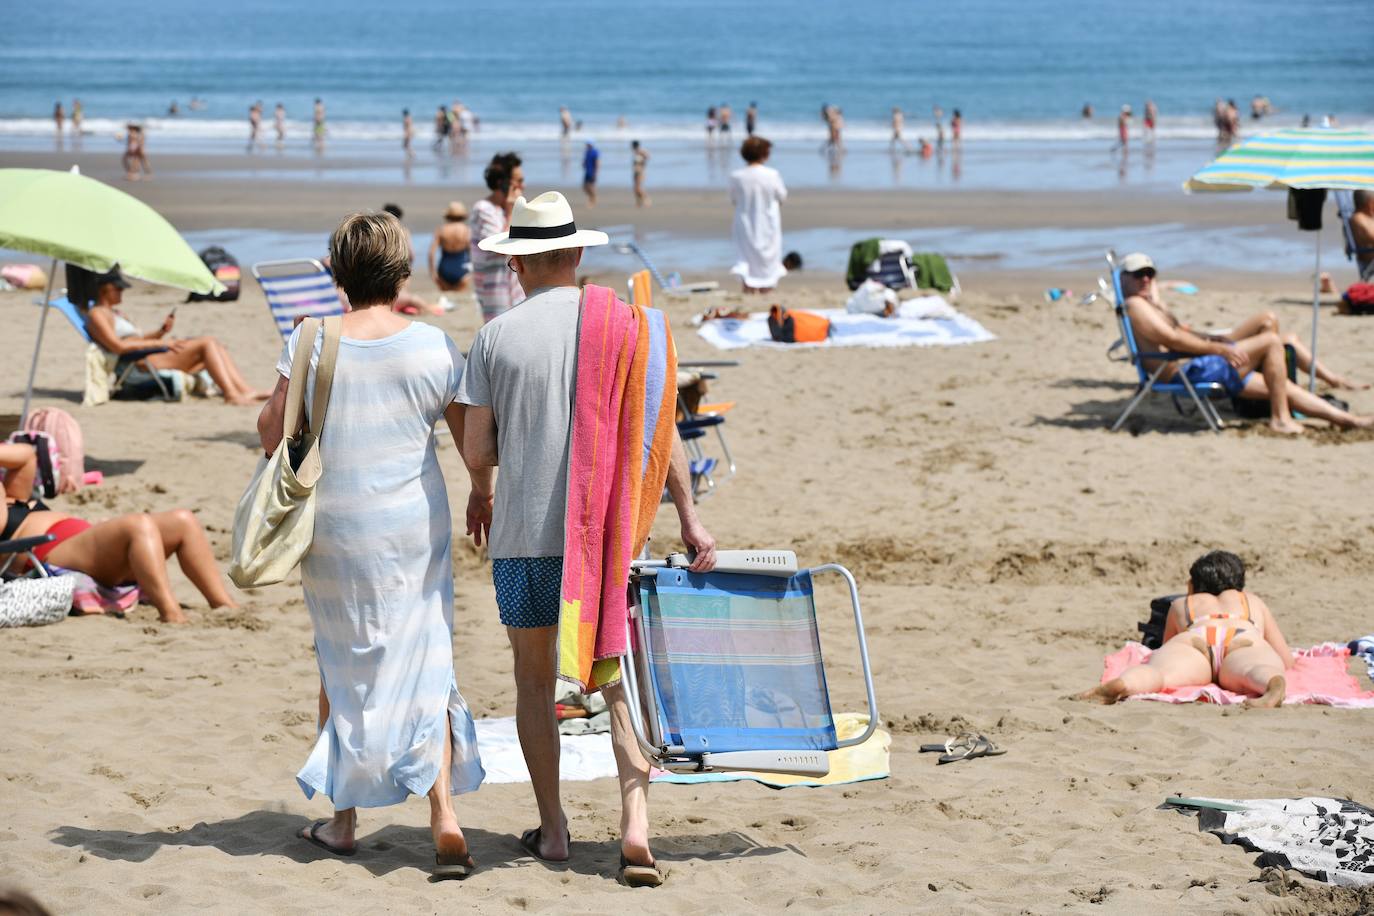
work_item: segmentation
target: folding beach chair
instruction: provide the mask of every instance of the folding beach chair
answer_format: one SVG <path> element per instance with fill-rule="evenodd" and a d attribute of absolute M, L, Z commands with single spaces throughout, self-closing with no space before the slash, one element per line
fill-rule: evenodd
<path fill-rule="evenodd" d="M 182 383 L 179 372 L 158 370 L 147 363 L 147 357 L 167 351 L 171 348 L 163 346 L 143 348 L 116 355 L 105 350 L 94 341 L 87 330 L 84 317 L 76 305 L 65 296 L 48 301 L 48 305 L 63 315 L 76 332 L 91 346 L 95 348 L 105 356 L 111 379 L 110 391 L 113 396 L 146 377 L 154 384 L 162 399 L 170 401 L 178 400 Z M 42 306 L 44 301 L 40 298 L 35 301 L 35 305 Z"/>
<path fill-rule="evenodd" d="M 1361 257 L 1367 258 L 1374 254 L 1374 248 L 1363 248 L 1359 246 L 1355 238 L 1351 221 L 1355 211 L 1353 193 L 1348 190 L 1338 190 L 1333 192 L 1337 203 L 1338 214 L 1342 224 L 1345 250 L 1347 260 L 1356 260 Z"/>
<path fill-rule="evenodd" d="M 676 424 L 689 460 L 689 467 L 694 498 L 701 499 L 713 492 L 716 485 L 735 475 L 736 465 L 724 433 L 725 419 L 724 414 L 734 406 L 734 402 L 699 404 L 694 411 L 679 391 L 678 406 L 680 418 Z M 631 303 L 652 308 L 653 301 L 650 270 L 644 269 L 631 276 L 627 282 Z M 739 365 L 733 361 L 715 361 L 707 363 L 678 363 L 680 371 L 695 372 L 699 378 L 710 381 L 718 377 L 703 370 L 709 367 Z M 723 455 L 720 459 L 706 454 L 702 442 L 713 429 Z M 716 471 L 723 466 L 727 472 L 717 480 Z"/>
<path fill-rule="evenodd" d="M 641 263 L 661 290 L 672 295 L 680 295 L 714 291 L 720 287 L 716 281 L 705 281 L 684 283 L 676 271 L 665 276 L 658 269 L 645 251 L 637 242 L 631 240 L 623 242 L 616 242 L 612 244 L 618 253 L 634 255 Z"/>
<path fill-rule="evenodd" d="M 56 539 L 51 533 L 26 538 L 0 541 L 0 556 L 6 557 L 0 565 L 0 581 L 27 576 L 38 578 L 47 578 L 50 574 L 34 552 L 39 547 Z M 20 559 L 27 560 L 27 571 L 22 573 L 11 573 L 11 567 Z"/>
<path fill-rule="evenodd" d="M 638 603 L 631 610 L 630 650 L 620 661 L 633 728 L 641 748 L 653 764 L 676 773 L 742 770 L 817 776 L 829 773 L 827 752 L 863 743 L 877 727 L 878 714 L 857 587 L 849 571 L 835 563 L 799 570 L 792 550 L 718 551 L 716 570 L 706 574 L 691 573 L 685 555 L 633 563 L 631 589 Z M 868 705 L 869 725 L 861 735 L 842 741 L 837 739 L 817 626 L 812 576 L 835 572 L 848 583 Z"/>
<path fill-rule="evenodd" d="M 336 289 L 332 275 L 319 260 L 312 259 L 290 259 L 260 262 L 253 265 L 252 273 L 262 288 L 277 327 L 283 338 L 289 337 L 298 321 L 307 317 L 323 318 L 342 314 L 346 311 Z"/>
<path fill-rule="evenodd" d="M 1115 311 L 1121 338 L 1112 350 L 1124 344 L 1127 360 L 1136 368 L 1138 379 L 1137 391 L 1110 430 L 1117 431 L 1148 394 L 1169 395 L 1180 414 L 1186 415 L 1178 396 L 1186 394 L 1192 400 L 1208 427 L 1214 432 L 1220 432 L 1224 424 L 1211 399 L 1217 397 L 1228 397 L 1221 383 L 1211 382 L 1194 384 L 1185 374 L 1187 363 L 1195 355 L 1176 352 L 1142 353 L 1138 347 L 1125 303 L 1119 268 L 1112 264 L 1112 285 Z M 1177 365 L 1178 370 L 1170 381 L 1160 381 L 1160 377 L 1168 365 Z"/>

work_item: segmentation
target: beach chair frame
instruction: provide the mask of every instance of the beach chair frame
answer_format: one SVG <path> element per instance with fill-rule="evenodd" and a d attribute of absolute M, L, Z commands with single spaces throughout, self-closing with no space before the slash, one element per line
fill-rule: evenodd
<path fill-rule="evenodd" d="M 37 547 L 55 540 L 55 536 L 50 533 L 26 538 L 0 541 L 0 555 L 8 555 L 0 567 L 0 580 L 28 576 L 36 578 L 47 578 L 50 574 L 34 552 Z M 28 560 L 29 572 L 18 576 L 9 574 L 10 568 L 21 558 Z"/>
<path fill-rule="evenodd" d="M 1360 257 L 1374 255 L 1374 248 L 1361 248 L 1356 241 L 1351 221 L 1355 211 L 1352 191 L 1346 190 L 1337 190 L 1333 192 L 1336 201 L 1338 213 L 1342 225 L 1345 253 L 1347 260 L 1354 261 Z"/>
<path fill-rule="evenodd" d="M 768 750 L 697 751 L 667 742 L 654 688 L 655 670 L 650 657 L 648 633 L 640 587 L 641 580 L 655 577 L 663 569 L 686 569 L 691 558 L 677 553 L 662 560 L 639 560 L 632 563 L 631 580 L 632 600 L 626 654 L 620 657 L 622 679 L 626 689 L 631 725 L 640 748 L 653 765 L 674 772 L 752 771 L 818 777 L 829 773 L 828 751 L 860 745 L 878 728 L 878 711 L 857 583 L 849 570 L 837 564 L 824 564 L 803 571 L 813 576 L 824 572 L 841 576 L 848 588 L 857 636 L 869 716 L 867 728 L 858 736 L 836 741 L 834 748 L 815 750 L 780 749 Z M 799 573 L 794 552 L 788 550 L 718 551 L 716 569 L 708 575 L 718 578 L 738 574 L 789 578 Z M 815 602 L 811 596 L 811 612 L 814 624 Z"/>
<path fill-rule="evenodd" d="M 1179 413 L 1186 416 L 1179 396 L 1186 395 L 1190 398 L 1209 429 L 1218 434 L 1226 426 L 1211 399 L 1215 397 L 1227 397 L 1224 386 L 1213 382 L 1194 384 L 1186 375 L 1186 365 L 1195 355 L 1177 352 L 1143 353 L 1139 350 L 1125 303 L 1119 270 L 1110 252 L 1108 258 L 1111 269 L 1114 309 L 1122 341 L 1126 347 L 1128 360 L 1136 369 L 1138 378 L 1136 392 L 1110 428 L 1112 432 L 1118 431 L 1129 417 L 1149 394 L 1169 395 Z M 1179 368 L 1172 381 L 1162 382 L 1160 377 L 1167 367 L 1176 364 Z"/>
<path fill-rule="evenodd" d="M 656 285 L 665 293 L 675 295 L 685 295 L 693 293 L 711 292 L 719 289 L 719 283 L 715 281 L 704 281 L 689 283 L 670 284 L 641 246 L 633 240 L 612 242 L 613 249 L 621 254 L 633 254 L 649 272 Z M 632 280 L 629 284 L 633 296 Z"/>
<path fill-rule="evenodd" d="M 264 261 L 253 264 L 251 271 L 263 292 L 279 332 L 284 339 L 289 337 L 300 320 L 307 317 L 323 318 L 342 314 L 347 311 L 334 286 L 332 275 L 322 262 L 313 258 L 297 258 Z M 268 288 L 271 281 L 299 280 L 306 288 L 302 303 L 294 304 L 276 299 L 280 291 Z M 321 281 L 327 277 L 328 296 L 323 293 L 326 285 Z"/>

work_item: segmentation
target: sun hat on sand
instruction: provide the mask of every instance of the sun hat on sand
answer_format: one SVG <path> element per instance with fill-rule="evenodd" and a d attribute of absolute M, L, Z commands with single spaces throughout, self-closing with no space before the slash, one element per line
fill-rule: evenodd
<path fill-rule="evenodd" d="M 561 249 L 600 246 L 608 243 L 608 236 L 603 232 L 595 230 L 577 230 L 571 208 L 563 194 L 550 190 L 529 201 L 523 197 L 517 198 L 513 210 L 509 230 L 491 235 L 480 241 L 478 247 L 482 250 L 510 256 L 529 255 Z"/>

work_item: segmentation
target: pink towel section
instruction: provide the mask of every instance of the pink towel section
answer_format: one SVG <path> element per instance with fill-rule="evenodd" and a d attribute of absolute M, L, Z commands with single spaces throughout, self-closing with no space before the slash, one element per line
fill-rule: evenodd
<path fill-rule="evenodd" d="M 1355 677 L 1347 673 L 1346 664 L 1351 652 L 1344 644 L 1325 643 L 1306 649 L 1294 649 L 1295 665 L 1286 672 L 1287 686 L 1285 704 L 1313 704 L 1344 708 L 1374 708 L 1374 691 L 1363 691 Z M 1246 695 L 1230 692 L 1215 684 L 1165 689 L 1161 692 L 1131 696 L 1130 700 L 1151 700 L 1169 703 L 1209 702 L 1221 705 L 1237 705 L 1247 699 Z M 1117 677 L 1128 667 L 1145 663 L 1153 651 L 1136 642 L 1128 642 L 1124 648 L 1107 656 L 1104 661 L 1102 684 Z"/>

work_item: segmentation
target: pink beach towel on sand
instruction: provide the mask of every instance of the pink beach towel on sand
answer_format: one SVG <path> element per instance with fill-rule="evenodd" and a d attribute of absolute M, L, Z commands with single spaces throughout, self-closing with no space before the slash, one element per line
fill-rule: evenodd
<path fill-rule="evenodd" d="M 1311 648 L 1294 650 L 1295 666 L 1286 672 L 1287 688 L 1284 704 L 1315 704 L 1346 708 L 1374 708 L 1374 691 L 1362 691 L 1357 680 L 1346 671 L 1346 661 L 1351 653 L 1344 644 L 1324 643 Z M 1134 700 L 1152 700 L 1176 704 L 1200 701 L 1226 705 L 1241 704 L 1247 695 L 1230 692 L 1215 684 L 1166 689 L 1162 692 L 1136 695 L 1128 698 Z M 1102 684 L 1119 676 L 1127 667 L 1145 663 L 1153 652 L 1138 642 L 1129 642 L 1124 648 L 1107 656 L 1104 661 Z"/>

